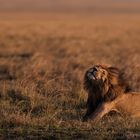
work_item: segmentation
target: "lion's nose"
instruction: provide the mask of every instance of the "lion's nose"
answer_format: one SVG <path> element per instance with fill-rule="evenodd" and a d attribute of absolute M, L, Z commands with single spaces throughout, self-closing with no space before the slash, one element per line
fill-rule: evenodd
<path fill-rule="evenodd" d="M 93 71 L 93 69 L 91 69 L 87 72 L 92 73 Z"/>

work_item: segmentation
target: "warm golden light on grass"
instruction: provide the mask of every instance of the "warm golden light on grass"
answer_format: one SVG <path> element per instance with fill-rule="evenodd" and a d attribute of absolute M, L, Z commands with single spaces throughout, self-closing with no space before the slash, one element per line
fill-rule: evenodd
<path fill-rule="evenodd" d="M 75 139 L 79 138 L 84 139 L 127 139 L 140 138 L 140 122 L 129 118 L 124 118 L 118 115 L 114 116 L 107 116 L 98 124 L 94 124 L 91 122 L 84 123 L 80 121 L 85 112 L 85 106 L 87 95 L 83 89 L 83 77 L 86 70 L 88 68 L 94 64 L 107 64 L 119 67 L 125 70 L 126 75 L 130 81 L 128 81 L 135 91 L 139 91 L 140 73 L 140 21 L 139 16 L 117 15 L 116 16 L 112 15 L 108 16 L 96 15 L 89 17 L 70 17 L 66 16 L 49 18 L 42 19 L 36 22 L 31 20 L 23 20 L 17 21 L 15 17 L 14 21 L 7 18 L 0 22 L 0 104 L 0 136 L 5 139 L 12 138 L 39 139 L 43 138 L 54 139 Z"/>

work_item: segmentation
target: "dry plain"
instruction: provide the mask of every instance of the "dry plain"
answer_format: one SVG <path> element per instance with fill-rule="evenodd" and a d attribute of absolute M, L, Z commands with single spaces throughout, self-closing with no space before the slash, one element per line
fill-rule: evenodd
<path fill-rule="evenodd" d="M 32 16 L 32 14 L 23 15 L 25 16 L 0 15 L 0 98 L 0 135 L 1 139 L 109 139 L 122 139 L 140 139 L 140 121 L 132 119 L 128 117 L 125 118 L 117 114 L 112 116 L 109 115 L 104 118 L 97 124 L 90 122 L 85 123 L 81 122 L 82 116 L 84 115 L 86 108 L 86 101 L 87 95 L 83 88 L 83 77 L 86 69 L 95 64 L 105 64 L 119 67 L 124 70 L 129 83 L 132 87 L 134 91 L 140 91 L 140 23 L 140 14 L 134 15 L 121 15 L 117 14 L 113 15 L 91 15 L 87 16 L 57 15 Z"/>

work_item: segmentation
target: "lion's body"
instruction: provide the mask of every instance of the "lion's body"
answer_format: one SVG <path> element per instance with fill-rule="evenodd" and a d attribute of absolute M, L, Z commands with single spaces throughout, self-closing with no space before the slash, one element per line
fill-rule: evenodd
<path fill-rule="evenodd" d="M 114 67 L 108 67 L 100 65 L 95 65 L 95 66 L 91 68 L 85 73 L 84 82 L 84 88 L 87 92 L 88 94 L 87 107 L 87 111 L 83 119 L 86 120 L 87 120 L 89 116 L 93 113 L 98 106 L 100 104 L 104 102 L 108 102 L 112 101 L 118 97 L 119 96 L 129 91 L 128 85 L 125 82 L 124 84 L 124 79 L 122 79 L 120 70 Z"/>
<path fill-rule="evenodd" d="M 123 95 L 117 98 L 111 103 L 113 103 L 113 107 L 119 111 L 125 114 L 125 113 L 133 117 L 140 117 L 140 93 L 126 93 L 128 94 L 123 94 Z"/>
<path fill-rule="evenodd" d="M 104 102 L 99 105 L 95 111 L 95 112 L 92 113 L 89 117 L 89 118 L 94 120 L 95 121 L 99 120 L 106 114 L 113 110 L 117 111 L 118 112 L 123 115 L 127 115 L 134 118 L 139 118 L 140 120 L 140 93 L 134 93 L 131 92 L 127 94 L 122 94 L 122 95 L 118 97 L 114 100 L 110 102 Z"/>

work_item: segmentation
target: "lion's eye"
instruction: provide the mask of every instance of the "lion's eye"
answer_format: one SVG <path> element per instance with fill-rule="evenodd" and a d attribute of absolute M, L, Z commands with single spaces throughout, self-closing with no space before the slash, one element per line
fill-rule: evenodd
<path fill-rule="evenodd" d="M 103 71 L 103 75 L 105 75 L 105 71 Z"/>

